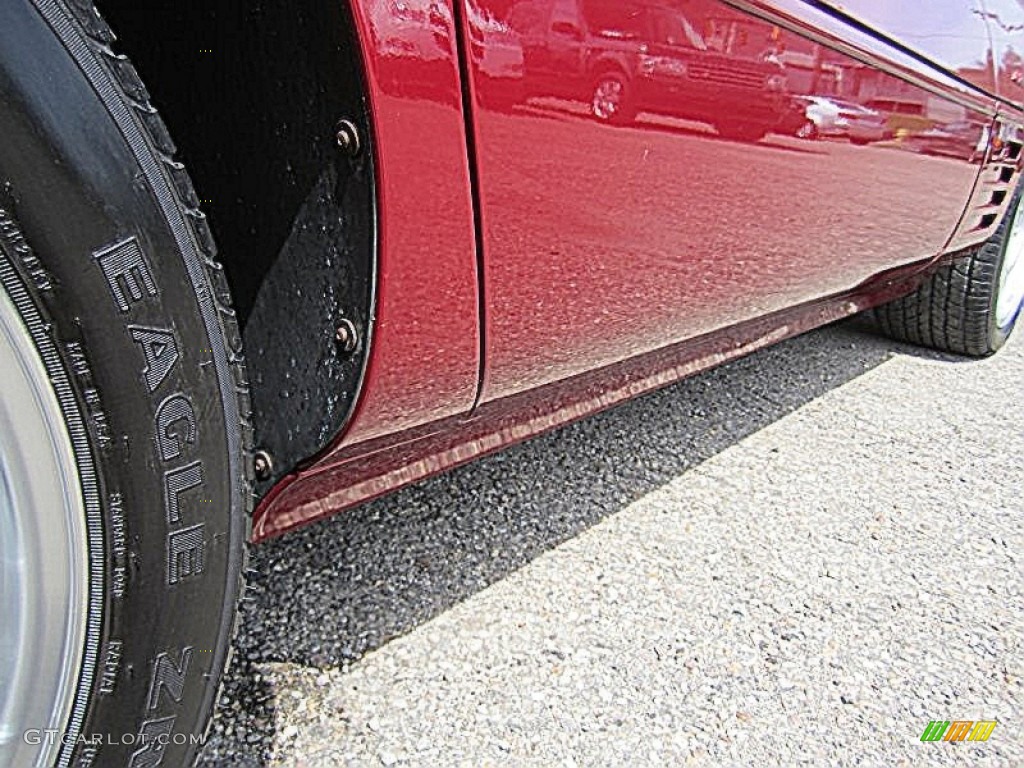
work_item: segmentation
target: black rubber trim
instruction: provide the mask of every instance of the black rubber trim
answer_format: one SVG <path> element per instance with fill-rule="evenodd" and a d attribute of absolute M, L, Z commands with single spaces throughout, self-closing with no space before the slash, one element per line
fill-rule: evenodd
<path fill-rule="evenodd" d="M 485 231 L 483 219 L 481 186 L 478 159 L 476 130 L 475 126 L 476 110 L 473 102 L 471 65 L 468 50 L 465 13 L 461 3 L 457 0 L 453 5 L 461 90 L 461 97 L 467 147 L 467 159 L 473 209 L 474 230 L 476 243 L 475 253 L 478 300 L 478 337 L 479 341 L 477 389 L 470 413 L 480 404 L 485 380 L 487 356 L 486 341 L 486 327 L 487 311 L 485 271 Z"/>
<path fill-rule="evenodd" d="M 256 446 L 271 457 L 269 476 L 262 474 L 255 490 L 261 495 L 285 475 L 309 463 L 336 442 L 349 423 L 363 385 L 374 332 L 378 216 L 376 151 L 363 58 L 351 4 L 315 1 L 292 4 L 260 0 L 241 5 L 222 1 L 198 4 L 146 4 L 131 0 L 97 0 L 118 37 L 118 50 L 128 55 L 158 105 L 208 214 L 244 338 Z M 359 152 L 339 148 L 335 135 L 341 118 L 357 127 Z M 352 351 L 334 343 L 336 329 L 346 320 L 355 326 L 360 342 Z"/>

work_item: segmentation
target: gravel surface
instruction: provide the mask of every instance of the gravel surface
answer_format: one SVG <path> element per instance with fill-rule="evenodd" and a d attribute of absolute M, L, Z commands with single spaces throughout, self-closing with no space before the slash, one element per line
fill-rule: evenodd
<path fill-rule="evenodd" d="M 205 755 L 205 766 L 281 766 L 902 765 L 1024 765 L 1024 572 L 1024 399 L 1024 337 L 990 361 L 960 362 L 877 338 L 858 320 L 795 339 L 257 548 L 237 651 Z M 918 737 L 932 719 L 997 719 L 1000 723 L 985 744 L 922 744 Z"/>

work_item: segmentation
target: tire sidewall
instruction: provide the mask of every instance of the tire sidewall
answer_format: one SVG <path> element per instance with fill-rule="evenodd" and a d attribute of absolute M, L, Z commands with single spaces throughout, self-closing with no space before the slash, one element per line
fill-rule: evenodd
<path fill-rule="evenodd" d="M 86 644 L 93 647 L 94 667 L 83 669 L 75 702 L 84 717 L 79 732 L 62 734 L 61 765 L 181 765 L 192 760 L 212 706 L 231 631 L 246 529 L 236 401 L 224 378 L 227 360 L 210 287 L 181 211 L 166 203 L 175 198 L 166 178 L 152 172 L 160 160 L 134 122 L 123 98 L 61 6 L 16 0 L 0 10 L 0 74 L 0 123 L 6 140 L 0 148 L 0 208 L 4 208 L 3 251 L 47 325 L 85 422 L 89 455 L 75 458 L 95 468 L 95 493 L 102 526 L 100 548 L 89 578 L 102 621 L 89 629 Z M 64 113 L 76 115 L 74 122 L 54 119 Z"/>
<path fill-rule="evenodd" d="M 819 136 L 817 126 L 812 119 L 806 119 L 797 130 L 795 133 L 795 137 L 810 141 L 817 140 Z"/>
<path fill-rule="evenodd" d="M 992 292 L 989 314 L 990 321 L 989 336 L 993 351 L 1000 349 L 1007 342 L 1015 327 L 1024 308 L 1024 304 L 1020 305 L 1008 323 L 1003 326 L 998 325 L 996 308 L 1000 293 L 1001 286 L 999 282 L 1007 255 L 1007 250 L 1021 201 L 1022 189 L 1019 185 L 1004 216 L 999 235 L 999 256 L 996 262 L 993 278 L 995 287 Z M 1024 226 L 1024 221 L 1017 223 L 1017 226 Z"/>
<path fill-rule="evenodd" d="M 598 121 L 610 125 L 621 126 L 631 123 L 635 117 L 632 88 L 626 75 L 616 70 L 603 70 L 592 80 L 591 97 L 591 113 Z M 617 82 L 621 88 L 618 110 L 609 117 L 603 117 L 597 114 L 593 107 L 597 92 L 601 85 L 606 82 Z"/>

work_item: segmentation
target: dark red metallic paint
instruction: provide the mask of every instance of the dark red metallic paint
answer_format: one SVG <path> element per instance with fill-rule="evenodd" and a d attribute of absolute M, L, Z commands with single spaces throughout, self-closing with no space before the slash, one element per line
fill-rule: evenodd
<path fill-rule="evenodd" d="M 366 62 L 376 142 L 384 149 L 377 158 L 380 218 L 376 326 L 362 397 L 341 443 L 345 446 L 470 410 L 476 396 L 479 354 L 478 285 L 467 148 L 451 5 L 423 0 L 369 0 L 352 5 Z"/>
<path fill-rule="evenodd" d="M 553 97 L 525 66 L 526 104 L 510 111 L 489 110 L 487 89 L 498 85 L 474 72 L 476 143 L 484 237 L 486 327 L 483 401 L 500 398 L 769 313 L 850 289 L 877 272 L 940 254 L 966 201 L 978 168 L 964 163 L 939 162 L 890 147 L 861 148 L 774 135 L 758 143 L 732 141 L 717 135 L 749 120 L 760 121 L 772 94 L 764 83 L 720 97 L 718 114 L 671 115 L 643 112 L 626 127 L 599 124 L 589 113 L 590 92 L 606 64 L 599 56 L 587 61 L 600 33 L 592 31 L 559 46 L 584 49 L 563 59 L 563 88 Z M 680 64 L 693 69 L 700 55 L 722 74 L 719 90 L 769 56 L 787 62 L 791 92 L 813 94 L 831 91 L 849 97 L 895 92 L 924 104 L 930 95 L 846 57 L 716 1 L 683 3 L 693 30 L 708 30 L 731 43 L 724 54 L 696 51 L 688 39 L 674 47 L 695 55 Z M 567 7 L 596 9 L 613 19 L 623 13 L 621 0 L 559 0 L 552 8 L 576 28 L 586 26 L 585 14 L 566 13 Z M 479 0 L 475 16 L 494 19 L 505 0 Z M 666 55 L 652 36 L 628 41 L 651 55 Z M 536 23 L 556 39 L 559 22 L 543 17 Z M 933 97 L 946 112 L 951 118 L 963 115 L 952 102 Z M 758 105 L 756 114 L 738 111 L 741 94 Z M 643 77 L 625 70 L 628 87 L 639 92 Z M 661 3 L 631 3 L 625 7 L 661 7 Z M 677 79 L 692 81 L 692 71 Z"/>
<path fill-rule="evenodd" d="M 913 39 L 915 14 L 894 17 L 881 2 L 843 2 L 855 23 L 824 3 L 778 0 L 585 1 L 606 14 L 600 22 L 576 14 L 570 0 L 364 0 L 354 4 L 370 86 L 382 193 L 378 322 L 363 398 L 346 437 L 303 472 L 279 484 L 258 508 L 254 538 L 275 535 L 759 347 L 869 307 L 909 290 L 942 253 L 986 237 L 986 214 L 1002 211 L 1007 201 L 993 202 L 990 186 L 1021 160 L 988 150 L 988 138 L 1015 131 L 1006 91 L 1015 85 L 1005 66 L 997 76 L 991 49 L 985 20 L 956 2 L 926 3 L 932 24 L 942 24 L 943 10 L 962 37 L 956 50 Z M 867 138 L 848 126 L 829 140 L 809 141 L 787 134 L 806 109 L 799 93 L 876 105 L 887 135 Z M 614 62 L 623 83 L 638 86 L 637 115 L 595 118 L 590 88 Z M 926 154 L 914 135 L 958 120 L 969 122 L 961 158 Z M 601 29 L 626 5 L 661 20 L 623 30 Z M 693 83 L 678 80 L 682 71 L 722 89 L 718 112 L 709 111 Z M 784 101 L 769 77 L 779 66 L 788 74 Z M 766 104 L 780 102 L 777 124 L 766 117 Z M 665 10 L 686 15 L 686 25 L 663 18 Z M 746 82 L 750 110 L 741 110 L 743 91 L 734 81 Z M 921 55 L 885 42 L 885 32 Z"/>

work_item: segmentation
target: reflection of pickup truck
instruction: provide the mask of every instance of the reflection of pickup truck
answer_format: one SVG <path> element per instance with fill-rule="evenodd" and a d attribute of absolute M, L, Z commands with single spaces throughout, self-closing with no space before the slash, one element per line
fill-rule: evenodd
<path fill-rule="evenodd" d="M 681 11 L 673 7 L 617 0 L 556 0 L 537 14 L 538 4 L 530 3 L 519 16 L 530 21 L 521 28 L 528 91 L 532 94 L 586 100 L 594 117 L 612 123 L 628 123 L 641 111 L 664 114 L 713 124 L 722 135 L 751 140 L 759 139 L 776 124 L 786 103 L 784 69 L 774 61 L 736 56 L 713 50 Z M 518 13 L 513 9 L 509 16 L 514 24 Z"/>

